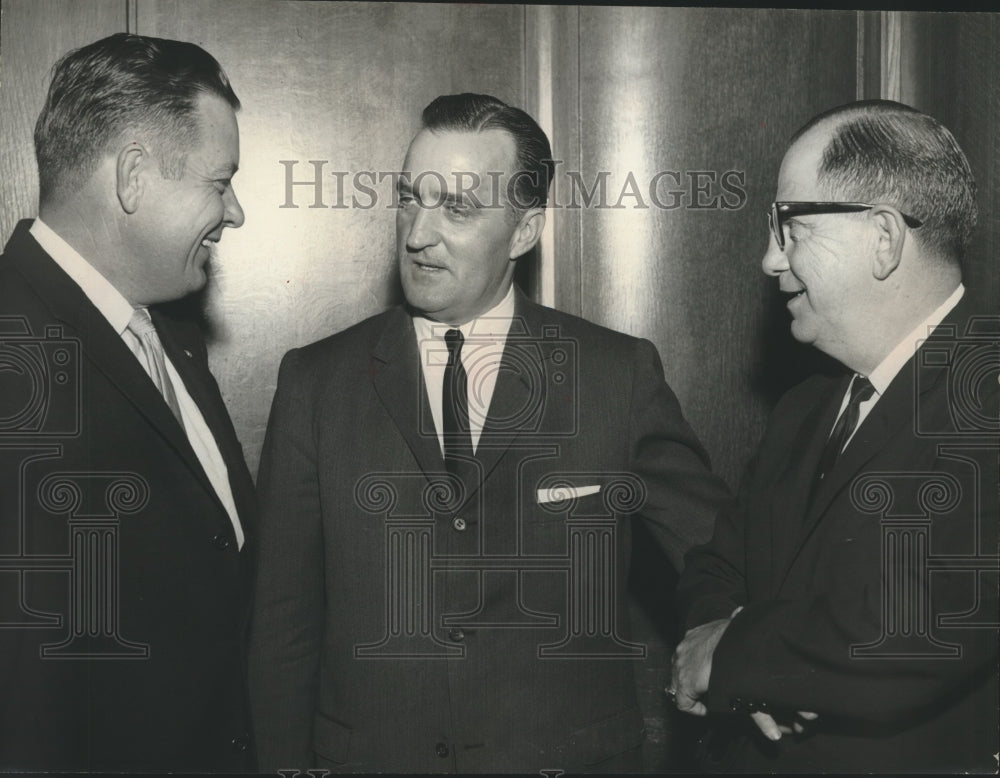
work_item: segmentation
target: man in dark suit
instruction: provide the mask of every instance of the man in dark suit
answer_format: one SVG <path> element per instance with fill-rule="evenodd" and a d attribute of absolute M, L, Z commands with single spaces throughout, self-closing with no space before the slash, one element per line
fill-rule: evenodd
<path fill-rule="evenodd" d="M 70 53 L 58 64 L 34 134 L 40 178 L 40 218 L 19 223 L 0 261 L 0 536 L 0 767 L 25 770 L 244 771 L 254 768 L 249 732 L 244 639 L 249 607 L 248 552 L 256 500 L 242 450 L 212 375 L 199 330 L 163 306 L 203 287 L 212 244 L 244 218 L 230 182 L 239 162 L 236 96 L 216 59 L 194 44 L 118 33 Z"/>
<path fill-rule="evenodd" d="M 407 307 L 396 307 L 322 341 L 288 353 L 282 363 L 262 458 L 259 487 L 262 503 L 260 557 L 251 640 L 251 695 L 262 770 L 315 767 L 338 771 L 459 771 L 618 770 L 638 767 L 644 725 L 636 701 L 633 667 L 645 650 L 631 641 L 624 597 L 631 551 L 630 517 L 642 516 L 677 566 L 689 546 L 702 541 L 727 494 L 664 380 L 659 358 L 651 344 L 532 303 L 511 283 L 516 263 L 540 238 L 552 162 L 547 138 L 530 116 L 489 96 L 465 94 L 440 97 L 429 105 L 407 155 L 398 190 L 397 253 Z"/>
<path fill-rule="evenodd" d="M 962 283 L 961 261 L 976 221 L 975 187 L 968 162 L 949 131 L 934 119 L 899 103 L 876 101 L 847 105 L 815 118 L 796 135 L 782 162 L 770 223 L 772 236 L 762 264 L 787 296 L 793 336 L 835 358 L 851 372 L 839 377 L 816 376 L 790 391 L 779 403 L 744 484 L 738 509 L 720 515 L 711 543 L 692 550 L 678 588 L 685 635 L 674 656 L 673 690 L 680 710 L 713 716 L 703 755 L 707 769 L 758 772 L 995 772 L 997 763 L 997 625 L 998 433 L 1000 429 L 997 304 L 980 305 Z"/>

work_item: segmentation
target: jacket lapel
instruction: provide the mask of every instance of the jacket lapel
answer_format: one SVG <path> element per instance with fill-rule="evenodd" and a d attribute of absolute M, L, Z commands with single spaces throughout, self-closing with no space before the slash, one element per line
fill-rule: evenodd
<path fill-rule="evenodd" d="M 800 546 L 804 524 L 809 520 L 810 496 L 820 458 L 850 378 L 832 381 L 829 388 L 805 417 L 796 435 L 787 448 L 784 469 L 775 481 L 771 503 L 771 531 L 773 562 L 772 594 L 776 594 Z"/>
<path fill-rule="evenodd" d="M 28 222 L 22 222 L 9 244 L 7 253 L 27 282 L 45 303 L 54 317 L 68 326 L 67 337 L 78 337 L 82 353 L 131 403 L 147 420 L 152 428 L 163 437 L 185 462 L 193 474 L 217 501 L 217 496 L 188 440 L 186 435 L 153 383 L 121 338 L 83 292 L 41 248 L 28 232 Z"/>
<path fill-rule="evenodd" d="M 465 483 L 466 502 L 476 494 L 520 434 L 526 429 L 537 430 L 546 410 L 547 380 L 539 338 L 542 325 L 541 308 L 530 301 L 515 287 L 515 312 L 505 345 L 488 414 L 476 451 L 478 477 Z M 426 476 L 444 472 L 444 466 L 419 363 L 418 350 L 411 317 L 400 307 L 392 312 L 381 337 L 373 350 L 373 383 L 377 394 Z"/>
<path fill-rule="evenodd" d="M 409 314 L 401 307 L 391 311 L 382 335 L 372 351 L 371 371 L 373 384 L 377 395 L 413 454 L 425 476 L 444 472 L 444 463 L 429 406 L 420 366 L 415 331 Z"/>
<path fill-rule="evenodd" d="M 151 315 L 161 340 L 164 350 L 180 376 L 188 393 L 198 407 L 214 439 L 225 464 L 234 501 L 246 538 L 250 538 L 255 510 L 254 486 L 242 449 L 216 383 L 203 361 L 207 361 L 201 343 L 186 342 L 177 324 L 169 317 L 157 310 L 151 310 Z"/>
<path fill-rule="evenodd" d="M 541 329 L 540 308 L 532 303 L 515 286 L 515 311 L 506 340 L 486 422 L 478 446 L 476 456 L 481 463 L 483 480 L 487 479 L 518 436 L 527 429 L 540 431 L 538 426 L 545 410 L 548 393 L 542 353 L 539 347 L 539 334 Z"/>
<path fill-rule="evenodd" d="M 918 397 L 933 389 L 943 371 L 939 371 L 917 386 L 914 376 L 918 366 L 919 353 L 910 358 L 893 379 L 870 413 L 859 426 L 853 437 L 824 482 L 818 487 L 806 514 L 803 528 L 795 554 L 790 560 L 789 567 L 818 526 L 834 498 L 847 489 L 869 461 L 886 448 L 895 436 L 908 425 L 913 426 Z M 928 338 L 939 337 L 942 332 L 955 330 L 968 316 L 971 304 L 968 292 Z M 842 400 L 846 384 L 837 399 Z"/>

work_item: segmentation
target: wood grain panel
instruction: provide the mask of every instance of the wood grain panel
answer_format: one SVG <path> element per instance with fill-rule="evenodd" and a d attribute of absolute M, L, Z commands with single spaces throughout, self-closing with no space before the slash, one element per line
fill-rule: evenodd
<path fill-rule="evenodd" d="M 964 274 L 967 285 L 984 291 L 990 300 L 1000 301 L 1000 216 L 997 190 L 1000 183 L 1000 18 L 995 14 L 924 14 L 902 13 L 901 69 L 902 73 L 902 101 L 931 114 L 951 130 L 966 154 L 978 185 L 979 226 L 965 264 Z"/>
<path fill-rule="evenodd" d="M 710 451 L 715 468 L 734 486 L 762 431 L 765 416 L 774 400 L 802 371 L 797 363 L 811 357 L 791 341 L 786 313 L 774 295 L 775 282 L 762 274 L 759 263 L 768 237 L 764 212 L 773 196 L 778 167 L 791 133 L 817 112 L 854 99 L 856 90 L 857 15 L 849 12 L 589 8 L 581 11 L 581 111 L 584 167 L 590 180 L 601 171 L 609 171 L 609 203 L 614 204 L 631 170 L 642 190 L 658 172 L 673 171 L 679 175 L 662 179 L 660 202 L 671 209 L 657 207 L 644 192 L 644 210 L 633 196 L 622 199 L 622 208 L 589 208 L 583 213 L 583 315 L 612 327 L 651 339 L 660 348 L 668 377 L 690 421 Z M 745 200 L 722 190 L 722 178 L 730 170 L 744 183 Z"/>
<path fill-rule="evenodd" d="M 462 91 L 486 92 L 519 105 L 523 97 L 523 9 L 516 6 L 462 6 L 361 3 L 266 2 L 157 0 L 137 4 L 136 28 L 139 33 L 196 41 L 224 65 L 241 100 L 241 168 L 233 183 L 246 213 L 245 226 L 223 238 L 206 298 L 207 314 L 215 328 L 210 357 L 253 472 L 256 468 L 280 358 L 284 352 L 350 326 L 396 301 L 398 294 L 394 257 L 394 211 L 390 206 L 391 179 L 375 187 L 379 202 L 358 189 L 356 208 L 351 204 L 353 176 L 360 171 L 398 171 L 424 105 L 440 94 Z M 279 160 L 295 160 L 294 180 L 312 180 L 315 168 L 308 161 L 323 161 L 323 205 L 332 206 L 338 201 L 335 171 L 344 174 L 344 208 L 316 208 L 314 187 L 294 187 L 293 208 L 286 208 L 285 169 Z"/>
<path fill-rule="evenodd" d="M 126 28 L 126 6 L 124 0 L 91 0 L 85 3 L 68 3 L 63 0 L 3 0 L 0 10 L 0 130 L 0 239 L 5 244 L 18 220 L 37 215 L 38 181 L 32 137 L 35 124 L 49 85 L 51 68 L 58 59 L 70 50 Z"/>
<path fill-rule="evenodd" d="M 765 209 L 773 198 L 778 166 L 791 133 L 816 112 L 856 98 L 857 16 L 854 12 L 829 13 L 667 8 L 594 8 L 580 10 L 580 132 L 584 178 L 592 187 L 601 172 L 607 174 L 607 207 L 581 208 L 582 313 L 585 317 L 654 341 L 662 355 L 666 374 L 690 421 L 711 454 L 714 468 L 735 487 L 745 464 L 760 439 L 766 415 L 777 396 L 804 372 L 813 354 L 791 341 L 786 310 L 759 265 L 767 240 Z M 636 665 L 637 686 L 648 733 L 643 757 L 648 770 L 689 770 L 693 743 L 703 722 L 675 713 L 662 692 L 670 673 L 673 574 L 638 525 L 631 591 L 637 638 L 649 646 L 647 661 Z M 657 175 L 661 175 L 657 204 L 648 189 Z M 729 172 L 731 188 L 746 194 L 726 193 L 721 183 Z"/>

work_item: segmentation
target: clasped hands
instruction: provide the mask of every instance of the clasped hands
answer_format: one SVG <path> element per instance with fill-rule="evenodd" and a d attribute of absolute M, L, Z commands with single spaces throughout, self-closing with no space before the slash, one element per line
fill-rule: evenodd
<path fill-rule="evenodd" d="M 674 653 L 672 660 L 672 681 L 667 693 L 673 697 L 679 711 L 703 717 L 709 712 L 700 697 L 708 691 L 714 651 L 731 621 L 742 608 L 736 608 L 731 617 L 716 620 L 693 628 L 686 633 Z M 793 721 L 779 723 L 769 713 L 759 710 L 751 713 L 751 717 L 758 728 L 769 740 L 778 741 L 783 734 L 804 733 L 806 723 L 819 717 L 816 713 L 805 711 L 797 712 Z"/>

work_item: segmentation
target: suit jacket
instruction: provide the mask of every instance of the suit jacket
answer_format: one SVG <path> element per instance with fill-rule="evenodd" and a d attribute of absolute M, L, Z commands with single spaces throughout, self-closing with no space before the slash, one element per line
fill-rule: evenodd
<path fill-rule="evenodd" d="M 258 478 L 262 509 L 259 569 L 251 639 L 251 694 L 262 770 L 312 766 L 345 771 L 523 771 L 635 767 L 644 729 L 634 690 L 633 666 L 645 651 L 630 640 L 624 597 L 629 566 L 631 514 L 645 518 L 676 565 L 690 545 L 706 540 L 718 506 L 728 499 L 725 485 L 710 473 L 706 454 L 683 418 L 651 344 L 534 304 L 518 293 L 489 414 L 469 474 L 451 479 L 445 470 L 422 380 L 412 319 L 403 308 L 394 308 L 329 338 L 286 354 L 281 367 Z"/>
<path fill-rule="evenodd" d="M 737 606 L 745 606 L 727 628 L 713 656 L 707 706 L 717 715 L 705 749 L 705 768 L 740 771 L 849 772 L 995 770 L 998 745 L 997 702 L 997 611 L 998 440 L 997 316 L 977 316 L 968 293 L 892 381 L 810 501 L 810 490 L 817 464 L 845 392 L 848 378 L 813 377 L 791 391 L 779 402 L 742 489 L 739 509 L 720 516 L 712 542 L 691 552 L 678 589 L 686 628 L 730 615 Z M 778 716 L 804 710 L 820 714 L 804 736 L 787 736 L 772 744 L 758 733 L 745 712 L 764 705 Z"/>
<path fill-rule="evenodd" d="M 0 766 L 6 769 L 79 770 L 245 770 L 253 768 L 245 674 L 245 630 L 248 618 L 255 496 L 239 443 L 208 365 L 205 348 L 196 327 L 152 311 L 163 345 L 217 441 L 248 541 L 240 553 L 230 520 L 182 430 L 157 389 L 123 341 L 84 294 L 31 237 L 28 222 L 19 223 L 0 261 L 0 392 L 0 554 Z"/>

